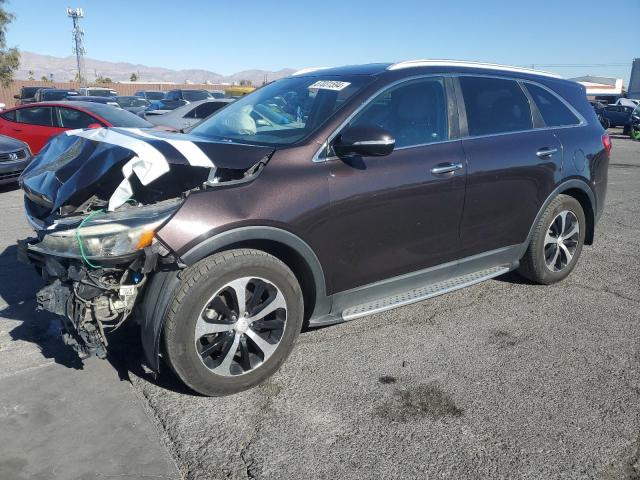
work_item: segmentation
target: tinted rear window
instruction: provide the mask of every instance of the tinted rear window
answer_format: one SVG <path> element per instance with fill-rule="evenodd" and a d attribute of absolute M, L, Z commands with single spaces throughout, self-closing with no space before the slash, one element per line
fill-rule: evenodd
<path fill-rule="evenodd" d="M 63 90 L 52 90 L 43 92 L 41 96 L 42 100 L 53 101 L 65 99 L 67 97 L 72 96 L 76 96 L 78 92 Z"/>
<path fill-rule="evenodd" d="M 581 122 L 562 101 L 552 93 L 541 87 L 536 85 L 527 83 L 526 87 L 537 106 L 542 116 L 544 121 L 547 126 L 562 126 L 575 125 Z"/>
<path fill-rule="evenodd" d="M 474 136 L 512 132 L 533 129 L 530 105 L 526 96 L 516 81 L 495 78 L 473 77 L 461 76 L 460 80 L 466 111 L 469 135 Z"/>

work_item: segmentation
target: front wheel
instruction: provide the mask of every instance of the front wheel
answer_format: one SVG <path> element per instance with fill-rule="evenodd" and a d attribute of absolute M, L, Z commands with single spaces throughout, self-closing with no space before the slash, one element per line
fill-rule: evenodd
<path fill-rule="evenodd" d="M 530 280 L 542 284 L 551 284 L 561 281 L 569 275 L 575 266 L 583 248 L 586 231 L 586 224 L 584 212 L 579 202 L 573 197 L 560 194 L 552 201 L 543 214 L 535 228 L 529 247 L 520 262 L 519 273 Z"/>
<path fill-rule="evenodd" d="M 303 320 L 303 296 L 296 277 L 284 263 L 265 252 L 249 249 L 239 249 L 219 253 L 204 259 L 185 270 L 181 283 L 169 308 L 164 329 L 164 344 L 168 362 L 176 374 L 187 386 L 204 395 L 218 396 L 236 393 L 261 383 L 278 370 L 291 351 L 301 329 Z"/>

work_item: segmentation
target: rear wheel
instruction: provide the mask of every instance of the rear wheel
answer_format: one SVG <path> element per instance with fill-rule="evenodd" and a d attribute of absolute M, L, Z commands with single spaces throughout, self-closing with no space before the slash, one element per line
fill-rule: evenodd
<path fill-rule="evenodd" d="M 520 263 L 519 274 L 539 284 L 551 284 L 562 280 L 568 276 L 576 265 L 584 244 L 586 229 L 585 215 L 581 205 L 575 198 L 565 195 L 558 195 L 547 208 L 536 226 L 531 242 Z"/>
<path fill-rule="evenodd" d="M 215 396 L 231 394 L 247 389 L 264 381 L 278 369 L 290 353 L 302 326 L 303 316 L 303 298 L 297 279 L 286 265 L 276 258 L 262 251 L 244 249 L 223 252 L 204 259 L 185 271 L 182 282 L 168 312 L 164 332 L 165 348 L 169 364 L 180 379 L 192 389 L 202 394 Z"/>

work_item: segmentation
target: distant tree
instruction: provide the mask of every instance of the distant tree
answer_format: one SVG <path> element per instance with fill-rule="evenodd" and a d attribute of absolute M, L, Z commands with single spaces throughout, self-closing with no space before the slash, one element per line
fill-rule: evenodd
<path fill-rule="evenodd" d="M 34 73 L 32 70 L 29 70 L 28 73 L 28 80 L 32 80 L 31 81 L 35 80 Z"/>
<path fill-rule="evenodd" d="M 104 77 L 100 75 L 96 78 L 95 82 L 101 84 L 109 83 L 113 83 L 112 79 L 109 77 Z"/>
<path fill-rule="evenodd" d="M 6 34 L 8 25 L 10 24 L 15 17 L 4 9 L 5 0 L 0 0 L 0 84 L 5 87 L 9 85 L 13 77 L 15 71 L 18 69 L 20 61 L 20 54 L 17 48 L 7 48 L 6 41 Z"/>
<path fill-rule="evenodd" d="M 241 79 L 239 83 L 240 86 L 252 86 L 252 84 L 251 80 L 243 79 Z"/>
<path fill-rule="evenodd" d="M 132 73 L 130 77 L 130 81 L 132 82 L 136 82 L 138 79 L 137 75 L 135 74 L 137 73 Z"/>
<path fill-rule="evenodd" d="M 43 75 L 40 80 L 41 81 L 45 82 L 49 82 L 49 78 L 45 75 Z"/>

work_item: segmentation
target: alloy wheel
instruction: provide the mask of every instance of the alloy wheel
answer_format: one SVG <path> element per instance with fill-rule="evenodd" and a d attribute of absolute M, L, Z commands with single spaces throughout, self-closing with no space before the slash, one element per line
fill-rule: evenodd
<path fill-rule="evenodd" d="M 223 376 L 236 376 L 245 374 L 258 368 L 275 352 L 284 334 L 287 321 L 287 308 L 286 301 L 281 291 L 271 282 L 263 278 L 251 277 L 243 277 L 230 282 L 215 293 L 204 306 L 197 320 L 195 328 L 195 346 L 202 363 L 215 374 Z"/>
<path fill-rule="evenodd" d="M 558 272 L 564 269 L 570 264 L 579 244 L 580 236 L 580 228 L 578 220 L 575 214 L 568 210 L 564 210 L 557 215 L 551 223 L 546 234 L 544 244 L 544 249 L 545 263 L 548 269 L 554 272 Z"/>

